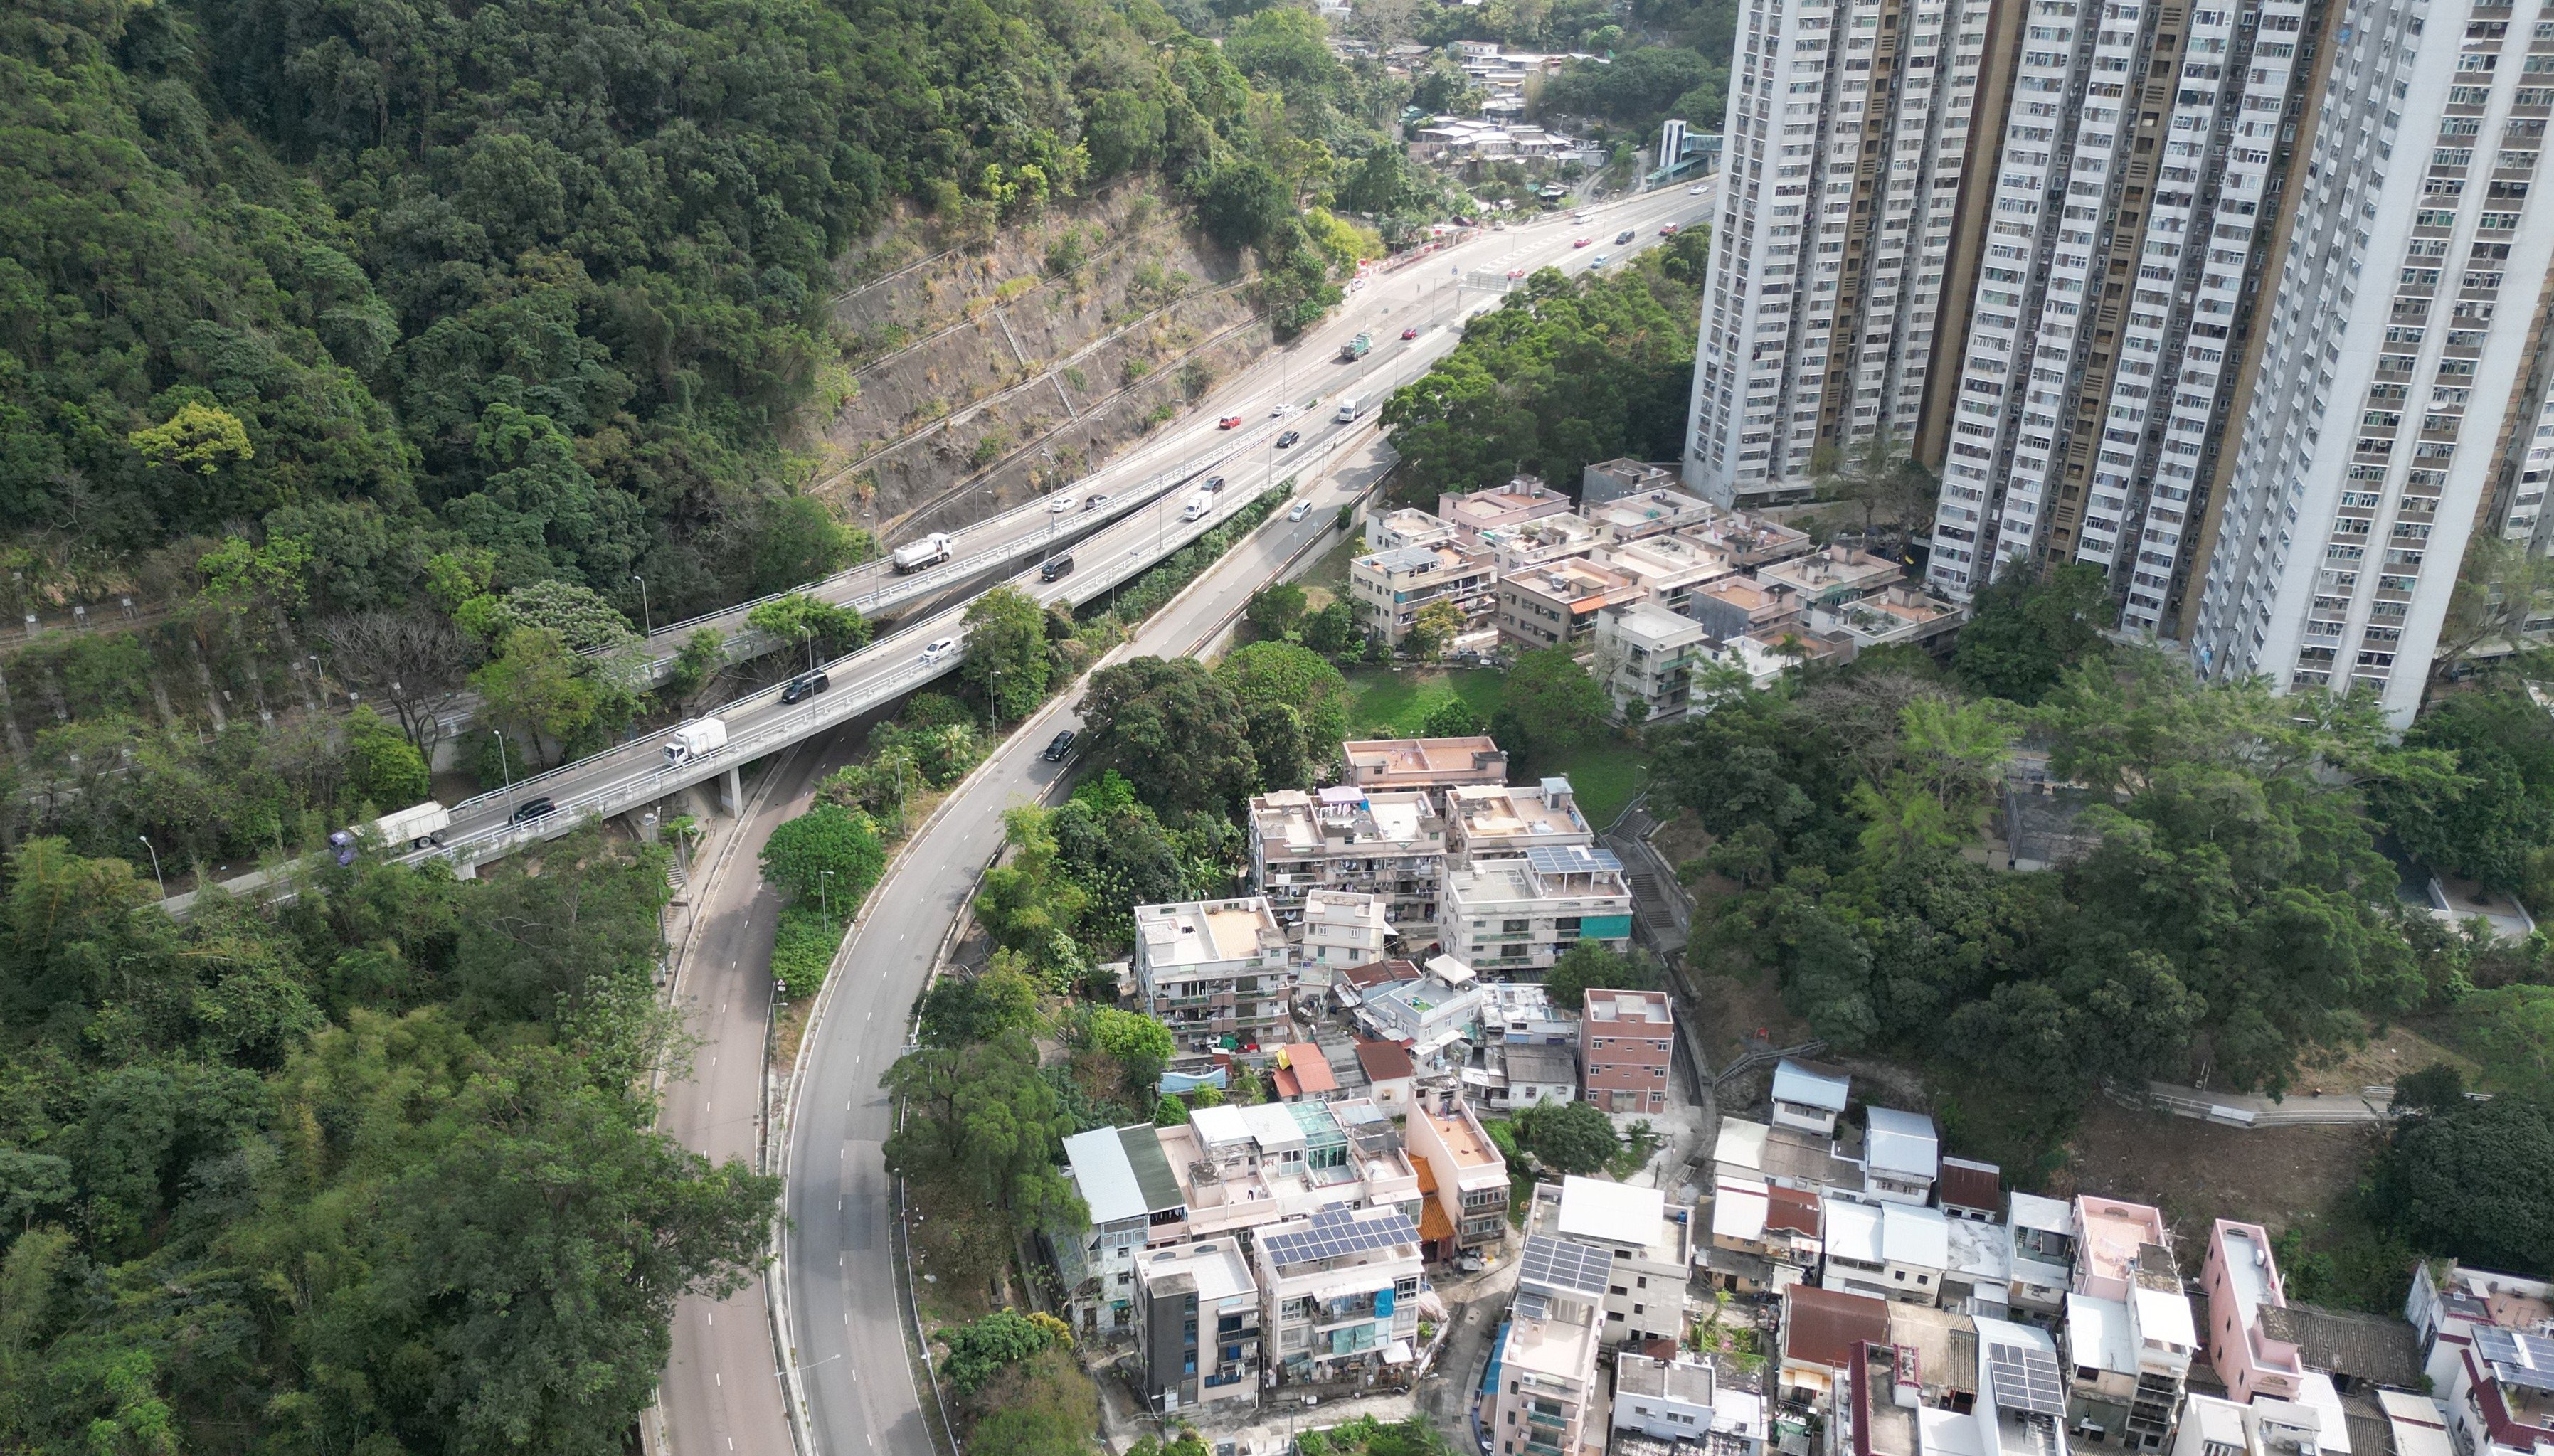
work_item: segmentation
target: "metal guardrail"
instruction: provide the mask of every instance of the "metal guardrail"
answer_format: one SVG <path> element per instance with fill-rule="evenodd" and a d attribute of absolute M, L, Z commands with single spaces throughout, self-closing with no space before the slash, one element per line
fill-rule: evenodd
<path fill-rule="evenodd" d="M 966 658 L 964 633 L 953 620 L 964 609 L 954 609 L 896 631 L 824 666 L 829 673 L 847 672 L 872 654 L 904 649 L 914 637 L 946 631 L 957 642 L 946 656 L 812 699 L 800 711 L 735 733 L 720 747 L 673 764 L 646 761 L 662 753 L 653 735 L 520 780 L 452 806 L 456 816 L 522 799 L 525 791 L 575 775 L 595 773 L 602 759 L 625 754 L 637 759 L 627 772 L 578 795 L 559 799 L 551 812 L 524 824 L 507 824 L 449 838 L 442 845 L 401 856 L 404 863 L 438 857 L 474 863 L 500 856 L 520 846 L 568 833 L 588 818 L 604 818 L 709 780 L 821 729 L 863 714 L 956 668 Z M 1019 576 L 1043 602 L 1066 601 L 1078 606 L 1143 572 L 1221 525 L 1280 483 L 1273 469 L 1268 480 L 1221 494 L 1217 508 L 1196 520 L 1170 523 L 1149 551 L 1140 543 L 1127 552 L 1054 584 L 1035 582 L 1033 572 Z M 784 685 L 775 684 L 724 706 L 721 719 L 778 696 Z M 1356 431 L 1336 436 L 1306 459 L 1318 469 Z"/>

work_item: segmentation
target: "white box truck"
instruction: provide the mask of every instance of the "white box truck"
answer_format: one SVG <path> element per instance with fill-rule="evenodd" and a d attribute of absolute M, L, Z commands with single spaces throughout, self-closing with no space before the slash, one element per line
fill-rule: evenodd
<path fill-rule="evenodd" d="M 396 851 L 428 847 L 439 841 L 437 838 L 449 825 L 452 817 L 448 808 L 437 801 L 429 801 L 383 816 L 375 821 L 373 828 L 387 846 Z"/>
<path fill-rule="evenodd" d="M 1335 415 L 1335 420 L 1342 423 L 1355 421 L 1361 413 L 1361 399 L 1353 394 L 1342 396 Z"/>
<path fill-rule="evenodd" d="M 674 730 L 672 737 L 663 745 L 667 765 L 679 764 L 699 755 L 721 749 L 728 741 L 728 730 L 722 719 L 706 718 L 679 725 Z"/>
<path fill-rule="evenodd" d="M 1207 493 L 1200 493 L 1192 496 L 1185 505 L 1181 517 L 1183 521 L 1196 521 L 1213 509 L 1214 497 Z"/>
<path fill-rule="evenodd" d="M 919 540 L 897 548 L 892 555 L 893 570 L 900 574 L 915 572 L 947 560 L 951 553 L 951 537 L 946 533 L 934 533 Z"/>

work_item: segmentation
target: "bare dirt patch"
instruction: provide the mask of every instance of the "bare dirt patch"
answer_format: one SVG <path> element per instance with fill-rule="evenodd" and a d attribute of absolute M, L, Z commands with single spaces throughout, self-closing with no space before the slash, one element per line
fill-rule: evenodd
<path fill-rule="evenodd" d="M 2068 1144 L 2066 1164 L 2047 1180 L 2051 1196 L 2104 1193 L 2150 1203 L 2161 1209 L 2186 1249 L 2204 1249 L 2210 1222 L 2219 1217 L 2260 1223 L 2274 1233 L 2327 1216 L 2354 1190 L 2380 1136 L 2374 1126 L 2238 1129 L 2159 1113 L 2133 1111 L 2099 1097 L 2084 1110 Z"/>

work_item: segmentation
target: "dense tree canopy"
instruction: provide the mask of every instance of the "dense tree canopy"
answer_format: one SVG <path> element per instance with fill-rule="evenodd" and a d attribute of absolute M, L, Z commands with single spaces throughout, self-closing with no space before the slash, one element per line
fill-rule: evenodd
<path fill-rule="evenodd" d="M 1466 322 L 1462 342 L 1418 381 L 1393 392 L 1382 413 L 1414 489 L 1430 493 L 1501 483 L 1520 471 L 1574 485 L 1585 465 L 1610 458 L 1671 459 L 1683 449 L 1682 422 L 1690 387 L 1700 270 L 1683 280 L 1665 270 L 1676 256 L 1705 257 L 1707 229 L 1697 227 L 1629 268 L 1568 279 L 1556 270 L 1539 272 L 1493 309 Z"/>
<path fill-rule="evenodd" d="M 665 879 L 660 857 L 586 833 L 545 845 L 534 873 L 509 867 L 473 883 L 368 860 L 318 873 L 293 904 L 272 915 L 213 895 L 181 926 L 138 904 L 151 896 L 121 860 L 80 859 L 58 840 L 32 840 L 12 853 L 0 916 L 0 1444 L 14 1450 L 612 1452 L 649 1398 L 666 1353 L 672 1302 L 689 1289 L 731 1289 L 761 1256 L 776 1184 L 737 1165 L 715 1169 L 652 1131 L 642 1072 L 666 1041 L 651 979 Z"/>

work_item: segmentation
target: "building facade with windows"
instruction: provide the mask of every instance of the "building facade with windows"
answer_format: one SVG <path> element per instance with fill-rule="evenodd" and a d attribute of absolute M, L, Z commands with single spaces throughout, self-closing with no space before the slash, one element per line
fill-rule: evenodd
<path fill-rule="evenodd" d="M 1944 298 L 1965 301 L 1953 270 L 1955 227 L 1993 8 L 1989 0 L 1781 0 L 1742 6 L 1724 129 L 1726 162 L 1704 294 L 1683 471 L 1686 484 L 1717 504 L 1743 505 L 1808 500 L 1820 451 L 1849 450 L 1883 433 L 1905 440 L 1915 436 Z"/>
<path fill-rule="evenodd" d="M 1296 973 L 1293 951 L 1266 896 L 1256 895 L 1232 899 L 1135 907 L 1134 977 L 1147 1013 L 1170 1028 L 1182 1048 L 1193 1049 L 1229 1039 L 1238 1047 L 1274 1046 L 1285 1040 Z"/>
<path fill-rule="evenodd" d="M 1620 862 L 1609 850 L 1578 845 L 1536 849 L 1521 858 L 1480 861 L 1447 875 L 1439 933 L 1450 953 L 1477 971 L 1510 975 L 1547 970 L 1570 945 L 1582 939 L 1601 941 L 1619 952 L 1629 948 L 1633 902 Z"/>

